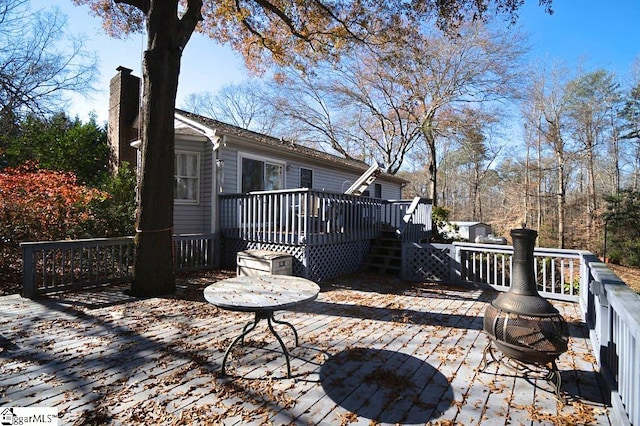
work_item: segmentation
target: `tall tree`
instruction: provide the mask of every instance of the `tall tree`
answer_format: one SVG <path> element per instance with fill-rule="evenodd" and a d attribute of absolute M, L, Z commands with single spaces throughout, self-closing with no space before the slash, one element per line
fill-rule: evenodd
<path fill-rule="evenodd" d="M 268 96 L 269 88 L 260 81 L 249 80 L 241 83 L 225 85 L 215 93 L 206 92 L 202 93 L 194 93 L 187 96 L 184 107 L 191 112 L 208 116 L 223 122 L 261 133 L 273 135 L 276 131 L 277 121 L 277 115 Z"/>
<path fill-rule="evenodd" d="M 429 194 L 436 204 L 437 139 L 449 134 L 452 126 L 451 117 L 470 104 L 478 104 L 515 96 L 523 48 L 519 46 L 520 36 L 516 31 L 492 31 L 477 23 L 459 27 L 457 36 L 452 38 L 437 30 L 428 29 L 410 32 L 404 27 L 389 34 L 389 42 L 382 45 L 357 47 L 339 62 L 286 80 L 284 86 L 297 93 L 309 93 L 309 106 L 301 105 L 301 96 L 287 96 L 282 103 L 288 106 L 289 116 L 306 126 L 330 130 L 327 134 L 331 148 L 348 157 L 374 157 L 383 161 L 387 172 L 393 174 L 400 170 L 407 156 L 419 141 L 426 141 L 431 182 Z M 337 131 L 338 126 L 349 126 Z"/>
<path fill-rule="evenodd" d="M 61 110 L 64 105 L 64 97 L 71 92 L 88 94 L 91 90 L 97 73 L 96 60 L 94 56 L 85 50 L 82 40 L 65 32 L 66 18 L 56 10 L 30 11 L 28 0 L 5 0 L 0 3 L 0 118 L 4 126 L 0 128 L 0 133 L 6 134 L 10 127 L 28 114 L 46 115 Z"/>
<path fill-rule="evenodd" d="M 196 27 L 218 41 L 229 43 L 244 55 L 249 65 L 256 67 L 273 61 L 304 66 L 307 62 L 338 55 L 348 42 L 380 42 L 386 31 L 401 26 L 417 29 L 427 18 L 435 18 L 441 27 L 450 27 L 471 16 L 484 16 L 490 3 L 513 16 L 521 3 L 508 0 L 478 0 L 414 1 L 410 2 L 377 0 L 366 2 L 344 0 L 328 3 L 317 0 L 291 0 L 287 1 L 243 0 L 232 2 L 192 0 L 73 0 L 80 4 L 90 4 L 94 13 L 103 18 L 106 27 L 111 34 L 129 33 L 146 27 L 147 43 L 143 61 L 142 157 L 138 216 L 132 292 L 141 296 L 173 292 L 175 288 L 175 275 L 172 258 L 173 182 L 174 114 L 181 55 Z M 552 0 L 540 0 L 548 7 Z"/>
<path fill-rule="evenodd" d="M 592 236 L 599 198 L 596 186 L 596 173 L 595 160 L 598 147 L 604 143 L 605 134 L 608 129 L 615 130 L 615 126 L 610 126 L 610 115 L 620 99 L 618 91 L 619 87 L 614 75 L 604 70 L 598 70 L 593 72 L 586 73 L 569 82 L 566 88 L 566 109 L 568 121 L 571 125 L 574 136 L 581 145 L 585 155 L 588 180 L 587 224 L 588 238 Z M 614 156 L 615 166 L 619 167 L 619 159 Z M 613 151 L 617 154 L 617 145 Z M 615 135 L 610 135 L 613 142 Z"/>
<path fill-rule="evenodd" d="M 630 145 L 629 149 L 632 153 L 633 163 L 633 175 L 631 185 L 633 189 L 637 191 L 640 185 L 640 80 L 636 85 L 632 87 L 627 96 L 621 113 L 623 121 L 621 127 L 621 139 Z"/>
<path fill-rule="evenodd" d="M 465 109 L 459 114 L 456 135 L 459 145 L 457 152 L 458 159 L 467 171 L 467 179 L 463 179 L 469 184 L 469 200 L 471 204 L 471 220 L 482 221 L 482 206 L 481 187 L 489 174 L 490 167 L 503 147 L 492 147 L 486 133 L 496 120 L 495 115 L 471 109 Z"/>
<path fill-rule="evenodd" d="M 461 28 L 459 37 L 453 40 L 446 37 L 427 38 L 416 40 L 407 40 L 407 53 L 398 56 L 397 66 L 405 71 L 407 88 L 413 93 L 413 99 L 418 107 L 415 111 L 414 119 L 419 125 L 428 154 L 428 169 L 430 173 L 429 193 L 434 205 L 438 205 L 438 169 L 437 154 L 438 140 L 448 132 L 449 121 L 445 118 L 453 110 L 461 110 L 471 104 L 488 103 L 517 96 L 522 69 L 519 65 L 526 48 L 518 32 L 508 32 L 490 30 L 480 25 L 471 25 Z"/>
<path fill-rule="evenodd" d="M 347 158 L 358 158 L 371 163 L 381 160 L 387 173 L 396 174 L 402 165 L 406 154 L 420 137 L 420 130 L 414 121 L 410 120 L 412 98 L 400 81 L 404 77 L 387 58 L 382 48 L 363 47 L 354 50 L 337 64 L 327 64 L 323 67 L 314 69 L 314 73 L 298 74 L 286 73 L 291 77 L 280 81 L 280 86 L 289 86 L 278 103 L 286 115 L 303 128 L 322 129 L 320 134 L 331 148 Z M 297 92 L 309 94 L 306 98 L 286 95 Z"/>
<path fill-rule="evenodd" d="M 567 117 L 565 91 L 565 83 L 563 79 L 567 71 L 559 67 L 554 67 L 547 76 L 545 71 L 539 71 L 534 73 L 527 98 L 529 105 L 528 114 L 526 118 L 533 127 L 540 133 L 542 142 L 551 149 L 555 158 L 556 186 L 555 196 L 556 200 L 557 224 L 556 228 L 557 244 L 558 248 L 564 248 L 565 244 L 566 183 L 567 173 L 567 158 L 570 154 L 569 142 L 565 134 Z M 539 161 L 538 168 L 542 171 L 543 165 Z"/>

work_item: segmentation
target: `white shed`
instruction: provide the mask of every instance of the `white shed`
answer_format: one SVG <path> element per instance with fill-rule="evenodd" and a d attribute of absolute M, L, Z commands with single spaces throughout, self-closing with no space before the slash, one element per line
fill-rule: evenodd
<path fill-rule="evenodd" d="M 487 236 L 492 233 L 491 225 L 481 222 L 475 222 L 455 221 L 450 224 L 458 226 L 458 231 L 456 232 L 456 236 L 461 239 L 471 242 L 475 242 L 477 237 L 483 237 Z"/>

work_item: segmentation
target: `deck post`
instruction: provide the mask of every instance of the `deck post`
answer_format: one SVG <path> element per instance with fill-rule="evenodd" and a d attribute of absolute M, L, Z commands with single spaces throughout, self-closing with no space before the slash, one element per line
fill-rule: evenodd
<path fill-rule="evenodd" d="M 28 298 L 32 298 L 36 295 L 35 276 L 35 266 L 34 251 L 32 246 L 28 244 L 20 243 L 23 250 L 23 296 Z"/>
<path fill-rule="evenodd" d="M 463 281 L 462 272 L 462 251 L 460 247 L 455 244 L 451 244 L 450 254 L 451 258 L 450 269 L 451 272 L 450 275 L 454 283 L 459 283 Z"/>

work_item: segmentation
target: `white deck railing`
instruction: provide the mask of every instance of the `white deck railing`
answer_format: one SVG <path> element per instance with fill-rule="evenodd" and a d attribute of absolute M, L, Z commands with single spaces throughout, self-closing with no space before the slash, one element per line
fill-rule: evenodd
<path fill-rule="evenodd" d="M 292 245 L 311 245 L 369 238 L 374 238 L 379 231 L 379 216 L 381 200 L 349 195 L 329 193 L 305 189 L 262 191 L 240 194 L 220 194 L 220 229 L 224 237 L 256 242 Z"/>
<path fill-rule="evenodd" d="M 417 243 L 430 240 L 432 228 L 432 209 L 431 200 L 419 197 L 409 200 L 392 200 L 384 201 L 382 208 L 382 223 L 397 229 L 404 243 Z"/>
<path fill-rule="evenodd" d="M 261 191 L 242 194 L 220 194 L 220 229 L 224 237 L 244 240 L 254 242 L 293 245 L 314 245 L 348 241 L 372 239 L 380 235 L 383 226 L 390 226 L 398 229 L 406 240 L 428 236 L 431 230 L 430 207 L 428 200 L 418 198 L 414 205 L 413 200 L 404 200 L 390 201 L 366 197 L 326 192 L 307 189 Z"/>
<path fill-rule="evenodd" d="M 588 273 L 587 284 L 580 290 L 580 306 L 589 328 L 593 351 L 598 361 L 601 372 L 610 384 L 613 419 L 614 424 L 640 425 L 640 297 L 592 254 L 583 256 L 584 267 Z"/>
<path fill-rule="evenodd" d="M 511 276 L 513 247 L 506 245 L 478 244 L 469 243 L 452 243 L 452 254 L 455 264 L 454 268 L 458 274 L 457 280 L 486 283 L 498 291 L 507 291 L 511 284 Z M 564 250 L 548 248 L 535 248 L 534 252 L 535 270 L 539 293 L 543 296 L 562 300 L 577 301 L 582 278 L 586 272 L 582 266 L 582 257 L 589 252 L 574 250 Z"/>
<path fill-rule="evenodd" d="M 95 285 L 123 280 L 130 277 L 133 258 L 133 237 L 124 237 L 120 238 L 107 238 L 59 241 L 26 242 L 21 244 L 23 252 L 23 297 L 33 297 L 40 294 L 62 291 L 68 291 Z"/>

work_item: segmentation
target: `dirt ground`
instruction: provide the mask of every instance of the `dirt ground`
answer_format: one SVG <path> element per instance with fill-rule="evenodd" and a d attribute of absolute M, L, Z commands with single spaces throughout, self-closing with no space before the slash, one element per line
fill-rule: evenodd
<path fill-rule="evenodd" d="M 640 268 L 636 268 L 618 265 L 612 264 L 607 264 L 608 267 L 613 270 L 615 274 L 623 280 L 628 285 L 638 293 L 640 293 Z"/>

